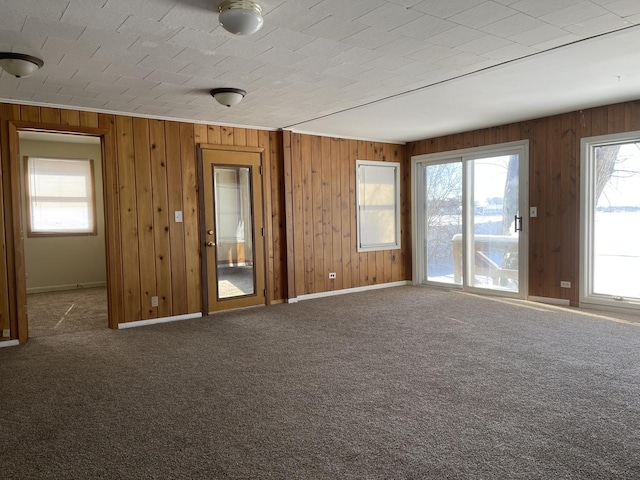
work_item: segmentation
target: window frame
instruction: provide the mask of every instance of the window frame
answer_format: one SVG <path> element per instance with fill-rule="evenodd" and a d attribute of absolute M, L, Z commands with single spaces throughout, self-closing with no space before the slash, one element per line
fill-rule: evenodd
<path fill-rule="evenodd" d="M 369 252 L 391 250 L 396 250 L 401 248 L 401 214 L 400 191 L 400 162 L 393 162 L 366 160 L 356 160 L 356 222 L 357 252 Z M 361 195 L 360 190 L 361 168 L 366 168 L 367 166 L 378 167 L 386 167 L 393 171 L 394 179 L 394 202 L 393 208 L 395 219 L 395 224 L 394 228 L 395 234 L 395 242 L 391 243 L 372 243 L 363 245 L 361 231 L 362 227 L 361 220 Z"/>
<path fill-rule="evenodd" d="M 36 155 L 23 157 L 23 169 L 25 192 L 26 216 L 26 225 L 27 237 L 31 238 L 36 237 L 58 237 L 81 236 L 94 236 L 98 234 L 97 229 L 97 216 L 96 193 L 94 160 L 83 158 L 67 158 Z M 80 231 L 47 231 L 33 230 L 32 225 L 32 199 L 29 177 L 29 164 L 32 159 L 40 159 L 58 161 L 89 162 L 90 177 L 89 182 L 91 189 L 90 195 L 88 196 L 90 217 L 91 224 L 89 229 Z"/>

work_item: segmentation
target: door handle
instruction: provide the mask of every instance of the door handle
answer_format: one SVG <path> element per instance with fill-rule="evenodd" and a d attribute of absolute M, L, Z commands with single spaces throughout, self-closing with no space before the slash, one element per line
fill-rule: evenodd
<path fill-rule="evenodd" d="M 521 231 L 520 232 L 524 231 L 523 230 L 522 225 L 522 216 L 515 215 L 515 232 Z"/>
<path fill-rule="evenodd" d="M 214 233 L 214 231 L 212 230 L 208 230 L 207 233 L 209 235 L 213 235 Z"/>
<path fill-rule="evenodd" d="M 211 247 L 215 246 L 215 243 L 211 241 L 210 241 L 205 244 L 209 247 Z"/>

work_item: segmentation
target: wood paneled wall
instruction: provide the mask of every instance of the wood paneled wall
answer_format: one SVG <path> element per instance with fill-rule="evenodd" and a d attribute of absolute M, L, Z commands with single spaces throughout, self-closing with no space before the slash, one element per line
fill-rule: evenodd
<path fill-rule="evenodd" d="M 282 133 L 275 132 L 147 119 L 52 108 L 0 104 L 0 135 L 2 171 L 0 222 L 0 237 L 3 251 L 0 257 L 0 330 L 11 327 L 14 338 L 20 301 L 16 302 L 16 272 L 20 258 L 20 245 L 14 245 L 14 232 L 19 230 L 21 221 L 13 216 L 13 202 L 20 184 L 12 184 L 10 152 L 16 151 L 10 131 L 12 122 L 28 122 L 29 126 L 54 129 L 100 128 L 104 136 L 103 153 L 107 240 L 110 325 L 115 328 L 119 323 L 200 312 L 202 304 L 200 257 L 198 187 L 196 145 L 202 143 L 258 147 L 264 147 L 263 161 L 265 185 L 267 300 L 269 304 L 282 301 L 286 295 L 285 248 Z M 183 223 L 175 223 L 173 211 L 183 210 Z M 151 307 L 151 296 L 159 296 L 159 307 Z"/>
<path fill-rule="evenodd" d="M 408 191 L 410 170 L 407 166 L 404 146 L 391 144 L 323 137 L 284 132 L 285 177 L 287 205 L 288 285 L 289 297 L 405 280 L 409 278 L 410 252 L 410 217 Z M 377 252 L 358 253 L 356 246 L 356 191 L 355 167 L 357 159 L 400 162 L 403 178 L 402 193 L 402 232 L 401 249 Z M 336 272 L 337 276 L 335 280 L 328 279 L 329 272 Z"/>
<path fill-rule="evenodd" d="M 410 156 L 481 146 L 526 139 L 530 140 L 529 191 L 529 205 L 538 207 L 538 217 L 530 219 L 529 246 L 529 295 L 569 300 L 572 305 L 577 305 L 579 298 L 580 158 L 580 143 L 582 138 L 593 136 L 640 130 L 640 102 L 636 101 L 572 112 L 560 115 L 410 143 L 407 147 Z M 572 281 L 572 289 L 560 288 L 560 281 Z"/>

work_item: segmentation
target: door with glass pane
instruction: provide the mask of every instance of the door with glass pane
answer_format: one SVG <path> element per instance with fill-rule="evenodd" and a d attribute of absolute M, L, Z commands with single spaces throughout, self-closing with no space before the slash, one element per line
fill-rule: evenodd
<path fill-rule="evenodd" d="M 592 138 L 583 140 L 582 228 L 583 268 L 581 295 L 581 303 L 590 303 L 629 308 L 640 308 L 640 284 L 637 279 L 637 273 L 640 269 L 640 198 L 640 131 L 626 134 Z"/>
<path fill-rule="evenodd" d="M 204 240 L 206 263 L 206 274 L 205 278 L 207 302 L 207 311 L 212 312 L 220 310 L 264 304 L 265 298 L 263 225 L 262 208 L 262 190 L 260 170 L 261 154 L 257 152 L 249 152 L 232 150 L 202 149 L 202 161 L 204 185 L 204 225 L 205 231 Z"/>
<path fill-rule="evenodd" d="M 526 278 L 524 270 L 526 239 L 520 235 L 526 221 L 520 212 L 526 210 L 526 158 L 526 147 L 522 144 L 508 148 L 468 150 L 428 156 L 416 165 L 417 223 L 417 271 L 421 278 L 420 283 L 458 285 L 466 289 L 483 289 L 520 297 L 524 295 Z"/>

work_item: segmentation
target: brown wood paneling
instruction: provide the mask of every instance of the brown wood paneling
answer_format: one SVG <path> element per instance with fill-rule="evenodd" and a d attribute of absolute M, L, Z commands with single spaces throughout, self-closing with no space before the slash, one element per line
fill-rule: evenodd
<path fill-rule="evenodd" d="M 141 303 L 140 270 L 138 232 L 138 224 L 135 163 L 134 154 L 133 122 L 131 118 L 116 116 L 118 178 L 120 206 L 120 223 L 122 258 L 123 298 L 124 306 L 124 322 L 136 321 L 141 319 Z"/>
<path fill-rule="evenodd" d="M 160 120 L 150 120 L 149 125 L 151 157 L 152 202 L 153 212 L 153 226 L 155 254 L 156 289 L 155 293 L 158 297 L 158 306 L 157 313 L 158 317 L 167 317 L 173 315 L 172 300 L 171 251 L 170 225 L 168 193 L 168 179 L 166 157 L 165 130 L 165 122 Z"/>
<path fill-rule="evenodd" d="M 339 146 L 338 160 L 340 168 L 339 170 L 340 184 L 340 212 L 341 222 L 340 226 L 341 242 L 342 271 L 337 273 L 342 275 L 342 288 L 350 288 L 353 286 L 352 275 L 352 251 L 355 244 L 353 234 L 351 230 L 352 207 L 351 202 L 351 192 L 353 189 L 351 183 L 351 173 L 349 151 L 349 141 L 344 139 L 339 139 Z"/>
<path fill-rule="evenodd" d="M 76 126 L 80 126 L 80 112 L 76 110 L 71 110 L 61 109 L 61 125 Z"/>
<path fill-rule="evenodd" d="M 118 324 L 125 321 L 124 302 L 124 293 L 122 263 L 121 226 L 120 215 L 117 143 L 115 123 L 115 115 L 100 114 L 98 120 L 98 126 L 106 131 L 102 144 L 103 182 L 105 213 L 105 230 L 107 266 L 109 324 L 110 328 L 117 328 Z"/>
<path fill-rule="evenodd" d="M 172 299 L 173 315 L 187 313 L 186 268 L 184 226 L 184 222 L 171 221 L 171 216 L 177 211 L 183 212 L 182 193 L 182 172 L 180 138 L 180 125 L 176 122 L 165 122 L 165 143 L 167 174 L 168 202 L 169 215 L 170 219 L 169 225 Z"/>
<path fill-rule="evenodd" d="M 137 207 L 138 241 L 140 255 L 139 262 L 141 317 L 144 320 L 158 317 L 158 308 L 151 306 L 151 297 L 156 295 L 156 283 L 154 221 L 150 153 L 149 130 L 149 120 L 140 118 L 133 118 L 134 155 Z"/>
<path fill-rule="evenodd" d="M 197 170 L 194 131 L 194 124 L 181 123 L 180 127 L 183 195 L 185 240 L 187 283 L 187 303 L 188 313 L 200 312 L 202 305 L 201 276 L 200 258 L 201 252 L 199 237 L 199 214 Z"/>
<path fill-rule="evenodd" d="M 56 108 L 42 107 L 40 113 L 42 123 L 50 124 L 54 124 L 56 125 L 60 124 L 61 118 L 61 113 L 60 109 Z"/>

